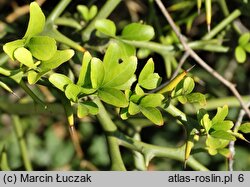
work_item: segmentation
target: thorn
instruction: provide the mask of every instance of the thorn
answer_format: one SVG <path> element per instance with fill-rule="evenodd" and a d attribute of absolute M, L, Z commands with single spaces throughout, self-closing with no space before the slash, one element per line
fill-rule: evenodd
<path fill-rule="evenodd" d="M 15 93 L 13 92 L 11 93 L 19 99 L 21 98 Z"/>
<path fill-rule="evenodd" d="M 208 32 L 210 32 L 211 27 L 209 23 L 207 26 Z"/>
<path fill-rule="evenodd" d="M 187 159 L 185 159 L 184 164 L 183 168 L 184 166 L 184 169 L 186 169 L 187 163 Z"/>
<path fill-rule="evenodd" d="M 193 66 L 186 70 L 185 72 L 188 72 L 192 70 L 196 65 L 193 65 Z"/>
<path fill-rule="evenodd" d="M 198 15 L 200 15 L 200 8 L 198 8 Z"/>

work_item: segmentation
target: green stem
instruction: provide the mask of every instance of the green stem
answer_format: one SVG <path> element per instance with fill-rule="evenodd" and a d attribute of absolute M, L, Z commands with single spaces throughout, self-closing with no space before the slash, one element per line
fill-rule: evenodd
<path fill-rule="evenodd" d="M 215 27 L 202 38 L 204 40 L 209 40 L 211 39 L 222 30 L 227 26 L 233 21 L 241 15 L 241 11 L 237 9 L 229 15 Z"/>
<path fill-rule="evenodd" d="M 162 55 L 166 55 L 165 54 L 173 51 L 176 50 L 176 47 L 180 50 L 184 51 L 185 50 L 183 46 L 180 44 L 175 45 L 177 46 L 169 45 L 165 45 L 154 42 L 135 41 L 127 40 L 122 40 L 123 42 L 136 47 L 141 48 L 145 48 L 158 53 Z M 213 40 L 209 41 L 198 41 L 190 42 L 188 43 L 189 47 L 195 50 L 202 50 L 216 52 L 228 52 L 229 48 L 227 47 L 221 46 L 220 44 L 214 43 L 218 41 L 216 40 Z"/>
<path fill-rule="evenodd" d="M 19 84 L 26 93 L 37 103 L 43 106 L 45 110 L 47 108 L 46 104 L 32 92 L 32 90 L 25 84 L 23 80 L 21 80 Z"/>
<path fill-rule="evenodd" d="M 105 4 L 101 9 L 97 15 L 91 22 L 83 31 L 82 33 L 82 37 L 83 41 L 85 41 L 89 40 L 90 36 L 92 32 L 95 28 L 95 23 L 97 20 L 107 18 L 111 13 L 117 6 L 121 1 L 122 0 L 107 0 Z"/>
<path fill-rule="evenodd" d="M 158 146 L 145 143 L 123 135 L 120 134 L 116 136 L 120 141 L 120 145 L 139 152 L 143 154 L 144 155 L 150 155 L 151 160 L 154 157 L 165 157 L 176 160 L 184 162 L 185 146 L 184 144 L 183 146 L 176 148 L 171 148 Z M 196 160 L 191 156 L 190 157 L 187 162 L 187 165 L 194 169 L 195 170 L 207 171 L 208 169 Z"/>
<path fill-rule="evenodd" d="M 112 170 L 125 171 L 126 169 L 123 162 L 120 151 L 118 142 L 115 136 L 113 135 L 117 133 L 117 128 L 116 126 L 110 118 L 109 115 L 103 105 L 101 101 L 96 97 L 94 100 L 94 102 L 98 105 L 99 109 L 99 113 L 97 116 L 102 126 L 102 127 L 106 134 L 109 147 L 109 153 L 111 161 L 111 168 Z"/>
<path fill-rule="evenodd" d="M 15 131 L 16 136 L 18 140 L 19 145 L 21 152 L 22 157 L 26 171 L 32 171 L 32 167 L 28 154 L 26 143 L 24 139 L 23 133 L 19 117 L 16 115 L 12 115 L 13 124 Z"/>
<path fill-rule="evenodd" d="M 72 0 L 61 0 L 54 9 L 51 13 L 47 19 L 47 23 L 54 23 L 55 19 L 59 17 L 66 8 L 68 5 Z"/>

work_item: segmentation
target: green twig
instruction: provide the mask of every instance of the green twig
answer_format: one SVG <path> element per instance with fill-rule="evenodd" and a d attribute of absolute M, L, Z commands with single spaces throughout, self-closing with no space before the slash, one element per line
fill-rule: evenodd
<path fill-rule="evenodd" d="M 111 169 L 113 170 L 117 170 L 122 171 L 126 170 L 126 169 L 123 162 L 119 148 L 119 146 L 118 141 L 114 135 L 116 133 L 117 129 L 116 125 L 113 122 L 110 118 L 101 101 L 96 97 L 94 100 L 97 105 L 98 105 L 99 109 L 99 113 L 97 116 L 102 126 L 102 127 L 106 134 L 109 147 L 109 153 L 111 161 Z"/>
<path fill-rule="evenodd" d="M 241 14 L 240 10 L 237 9 L 229 15 L 215 27 L 202 38 L 204 40 L 209 40 L 211 39 L 217 34 L 221 31 L 233 21 L 241 15 Z"/>
<path fill-rule="evenodd" d="M 26 171 L 32 171 L 32 167 L 28 154 L 26 143 L 24 138 L 22 129 L 19 117 L 17 115 L 13 115 L 11 116 L 12 118 L 13 124 L 15 131 L 16 136 L 18 140 L 19 145 L 22 157 Z"/>
<path fill-rule="evenodd" d="M 89 40 L 91 33 L 95 28 L 95 22 L 99 19 L 103 19 L 108 17 L 111 13 L 117 6 L 121 1 L 122 0 L 107 0 L 105 4 L 102 8 L 98 13 L 96 17 L 92 20 L 90 24 L 84 29 L 82 33 L 82 37 L 83 41 L 85 41 Z"/>

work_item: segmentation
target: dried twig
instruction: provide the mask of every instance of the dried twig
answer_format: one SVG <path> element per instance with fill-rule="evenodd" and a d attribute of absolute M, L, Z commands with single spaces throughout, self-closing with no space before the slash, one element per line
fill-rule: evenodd
<path fill-rule="evenodd" d="M 29 11 L 29 5 L 23 5 L 25 6 L 17 7 L 13 7 L 15 8 L 13 12 L 6 17 L 6 21 L 7 23 L 11 23 L 15 21 L 18 18 L 23 15 L 27 14 Z M 36 1 L 40 6 L 47 0 L 36 0 Z"/>
<path fill-rule="evenodd" d="M 176 69 L 171 78 L 172 79 L 177 76 L 181 68 L 185 62 L 188 57 L 189 57 L 189 53 L 187 52 L 185 52 L 180 60 L 180 61 Z"/>
<path fill-rule="evenodd" d="M 165 17 L 182 44 L 186 52 L 201 66 L 207 71 L 221 82 L 226 86 L 228 87 L 238 100 L 248 116 L 250 119 L 250 111 L 244 102 L 241 96 L 237 90 L 234 84 L 233 84 L 227 80 L 212 68 L 193 51 L 188 45 L 183 36 L 179 31 L 172 18 L 166 9 L 161 1 L 162 0 L 155 0 L 155 1 L 159 7 Z"/>

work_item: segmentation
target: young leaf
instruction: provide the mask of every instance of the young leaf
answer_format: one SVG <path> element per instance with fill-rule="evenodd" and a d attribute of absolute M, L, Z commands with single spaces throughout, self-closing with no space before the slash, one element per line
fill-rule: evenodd
<path fill-rule="evenodd" d="M 211 136 L 215 138 L 222 139 L 226 140 L 235 141 L 236 139 L 233 135 L 227 132 L 222 130 L 217 130 L 219 131 L 215 131 L 210 134 Z"/>
<path fill-rule="evenodd" d="M 120 85 L 115 87 L 116 89 L 121 90 L 129 90 L 134 82 L 136 81 L 136 77 L 134 74 L 128 81 L 123 84 Z"/>
<path fill-rule="evenodd" d="M 82 104 L 87 108 L 89 113 L 93 115 L 97 115 L 99 111 L 99 109 L 96 103 L 95 103 L 91 101 L 84 101 Z"/>
<path fill-rule="evenodd" d="M 141 99 L 139 104 L 141 105 L 139 106 L 148 107 L 157 107 L 161 105 L 162 103 L 163 98 L 164 100 L 164 96 L 161 94 L 149 94 L 151 95 L 147 95 L 145 96 Z"/>
<path fill-rule="evenodd" d="M 37 3 L 36 2 L 32 2 L 30 5 L 30 16 L 27 30 L 24 36 L 24 38 L 28 40 L 32 37 L 42 32 L 45 24 L 45 17 L 41 9 Z"/>
<path fill-rule="evenodd" d="M 77 114 L 78 117 L 81 118 L 82 118 L 88 115 L 89 111 L 87 107 L 82 103 L 78 103 Z"/>
<path fill-rule="evenodd" d="M 36 68 L 36 66 L 33 61 L 32 54 L 31 55 L 30 51 L 23 47 L 21 47 L 17 49 L 14 52 L 14 57 L 21 63 L 25 65 L 30 68 Z"/>
<path fill-rule="evenodd" d="M 91 67 L 90 62 L 92 58 L 92 57 L 88 51 L 86 51 L 83 56 L 82 65 L 80 73 L 77 84 L 78 85 L 86 87 L 90 87 L 91 86 L 90 69 Z"/>
<path fill-rule="evenodd" d="M 57 50 L 54 55 L 53 57 L 46 61 L 42 61 L 39 67 L 42 71 L 45 71 L 54 69 L 58 67 L 62 64 L 70 59 L 71 59 L 74 54 L 74 50 L 68 49 L 64 50 Z"/>
<path fill-rule="evenodd" d="M 116 32 L 116 27 L 113 21 L 106 19 L 99 19 L 101 20 L 97 20 L 95 23 L 95 28 L 102 33 L 108 36 L 113 36 L 111 37 L 115 36 Z"/>
<path fill-rule="evenodd" d="M 202 119 L 201 122 L 201 124 L 205 129 L 208 135 L 210 129 L 212 125 L 212 123 L 210 119 L 209 120 L 209 115 L 207 114 L 205 114 Z"/>
<path fill-rule="evenodd" d="M 187 98 L 188 102 L 193 103 L 200 102 L 198 103 L 202 106 L 205 106 L 206 104 L 206 100 L 205 95 L 202 94 L 198 92 L 194 92 L 196 93 L 192 93 L 185 96 Z"/>
<path fill-rule="evenodd" d="M 223 148 L 227 146 L 229 142 L 229 140 L 220 139 L 213 137 L 210 135 L 208 135 L 206 141 L 206 145 L 211 148 L 215 149 L 219 149 Z"/>
<path fill-rule="evenodd" d="M 37 81 L 37 77 L 38 73 L 36 71 L 32 70 L 31 70 L 29 71 L 28 72 L 27 77 L 29 85 L 30 84 L 35 84 Z"/>
<path fill-rule="evenodd" d="M 236 60 L 240 63 L 241 63 L 245 62 L 246 58 L 246 53 L 242 46 L 237 46 L 235 50 L 235 54 Z"/>
<path fill-rule="evenodd" d="M 160 76 L 156 73 L 154 73 L 154 63 L 151 57 L 147 62 L 146 64 L 140 73 L 138 81 L 139 85 L 144 88 L 149 90 L 154 89 L 159 85 L 161 80 Z"/>
<path fill-rule="evenodd" d="M 195 85 L 194 80 L 190 77 L 186 77 L 184 80 L 183 85 L 182 94 L 186 95 L 187 94 L 191 93 L 193 90 Z"/>
<path fill-rule="evenodd" d="M 66 97 L 70 100 L 74 102 L 76 102 L 78 100 L 78 96 L 79 96 L 82 90 L 83 89 L 79 86 L 72 83 L 70 85 L 69 83 L 66 87 L 65 92 Z"/>
<path fill-rule="evenodd" d="M 243 33 L 245 34 L 241 35 L 238 41 L 238 43 L 241 45 L 239 46 L 243 46 L 247 44 L 250 40 L 250 33 Z"/>
<path fill-rule="evenodd" d="M 124 93 L 122 91 L 112 88 L 102 88 L 98 90 L 98 95 L 102 101 L 103 101 L 109 104 L 113 105 L 117 107 L 124 107 L 128 106 L 128 102 L 126 98 Z"/>
<path fill-rule="evenodd" d="M 129 115 L 128 112 L 128 108 L 121 108 L 120 113 L 121 120 L 122 119 L 124 120 L 128 119 Z"/>
<path fill-rule="evenodd" d="M 133 56 L 130 57 L 130 58 L 120 64 L 117 65 L 113 70 L 111 69 L 108 73 L 108 78 L 106 78 L 104 84 L 103 82 L 103 87 L 112 87 L 114 88 L 123 84 L 130 80 L 133 76 L 136 70 L 137 66 L 137 58 Z"/>
<path fill-rule="evenodd" d="M 130 101 L 128 109 L 128 113 L 131 115 L 134 115 L 140 112 L 140 110 L 139 106 Z"/>
<path fill-rule="evenodd" d="M 89 21 L 89 11 L 87 6 L 83 5 L 78 5 L 77 8 L 78 11 L 81 15 L 85 21 Z"/>
<path fill-rule="evenodd" d="M 88 17 L 89 15 L 89 20 L 93 19 L 96 15 L 98 10 L 97 6 L 93 5 L 92 5 L 89 10 L 89 14 Z"/>
<path fill-rule="evenodd" d="M 244 50 L 249 53 L 250 53 L 250 43 L 249 43 L 245 45 L 244 46 Z"/>
<path fill-rule="evenodd" d="M 244 133 L 250 133 L 250 123 L 243 123 L 245 124 L 241 124 L 239 128 L 240 131 Z"/>
<path fill-rule="evenodd" d="M 55 39 L 52 38 L 47 36 L 35 36 L 31 38 L 27 46 L 30 51 L 35 58 L 39 60 L 44 61 L 48 60 L 53 57 L 57 49 L 56 43 Z"/>
<path fill-rule="evenodd" d="M 6 43 L 3 47 L 4 52 L 13 60 L 14 60 L 14 51 L 18 48 L 23 47 L 25 43 L 25 40 L 23 39 L 19 39 L 21 40 L 17 40 L 10 42 Z"/>
<path fill-rule="evenodd" d="M 141 87 L 137 84 L 135 88 L 135 91 L 136 95 L 142 96 L 146 94 L 145 93 Z"/>
<path fill-rule="evenodd" d="M 94 88 L 98 88 L 102 85 L 104 77 L 104 70 L 103 63 L 97 58 L 92 58 L 91 61 L 91 79 L 92 87 Z"/>
<path fill-rule="evenodd" d="M 223 108 L 219 107 L 217 108 L 217 112 L 215 116 L 213 117 L 212 122 L 214 124 L 224 121 L 224 120 L 228 114 L 228 106 L 226 105 L 224 105 Z"/>
<path fill-rule="evenodd" d="M 144 25 L 140 23 L 132 23 L 128 25 L 123 28 L 121 36 L 123 39 L 132 40 L 143 41 L 147 41 L 151 40 L 154 36 L 155 35 L 153 27 L 148 25 Z"/>
<path fill-rule="evenodd" d="M 140 109 L 144 116 L 146 117 L 155 124 L 160 126 L 163 125 L 164 122 L 162 116 L 161 112 L 157 109 L 153 107 L 149 107 L 143 108 L 145 107 L 140 107 Z"/>
<path fill-rule="evenodd" d="M 119 51 L 119 55 L 120 59 L 124 60 L 128 60 L 126 59 L 132 56 L 135 56 L 136 54 L 136 50 L 134 46 L 127 44 L 119 40 L 117 40 L 116 43 L 118 46 Z"/>
<path fill-rule="evenodd" d="M 214 124 L 214 122 L 212 128 L 216 131 L 220 130 L 227 131 L 231 129 L 234 125 L 232 121 L 226 120 L 225 121 L 221 121 Z"/>
<path fill-rule="evenodd" d="M 64 91 L 66 87 L 68 84 L 72 84 L 72 80 L 70 79 L 66 76 L 62 74 L 55 73 L 53 74 L 49 77 L 49 81 L 56 87 L 62 91 Z"/>

